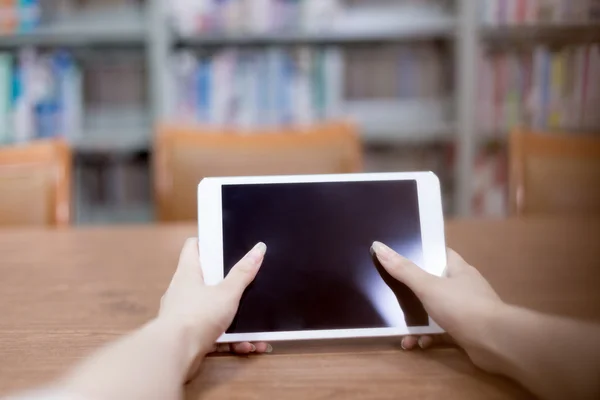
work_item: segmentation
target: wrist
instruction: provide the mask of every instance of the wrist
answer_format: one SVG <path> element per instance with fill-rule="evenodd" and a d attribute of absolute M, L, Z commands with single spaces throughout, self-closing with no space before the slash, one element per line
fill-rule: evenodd
<path fill-rule="evenodd" d="M 495 301 L 483 305 L 479 308 L 478 313 L 473 319 L 475 322 L 470 330 L 469 338 L 465 348 L 471 359 L 477 366 L 486 371 L 492 373 L 502 373 L 504 367 L 502 345 L 500 338 L 502 334 L 502 327 L 506 319 L 506 315 L 511 312 L 512 306 L 500 301 Z"/>
<path fill-rule="evenodd" d="M 160 315 L 153 322 L 160 325 L 172 335 L 177 342 L 180 348 L 182 356 L 182 360 L 185 364 L 187 369 L 198 357 L 202 357 L 211 351 L 213 344 L 210 340 L 206 339 L 207 336 L 202 333 L 198 326 L 197 322 L 183 316 L 166 316 Z"/>

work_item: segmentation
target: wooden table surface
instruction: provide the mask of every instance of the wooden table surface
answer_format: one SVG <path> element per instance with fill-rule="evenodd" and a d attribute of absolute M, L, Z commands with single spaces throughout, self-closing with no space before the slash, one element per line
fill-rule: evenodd
<path fill-rule="evenodd" d="M 54 231 L 36 230 L 0 230 L 0 395 L 42 383 L 54 377 L 95 348 L 138 326 L 155 315 L 159 299 L 171 278 L 184 238 L 195 235 L 195 225 L 151 226 Z M 187 387 L 188 398 L 225 399 L 249 398 L 296 399 L 338 398 L 347 399 L 371 398 L 386 399 L 410 398 L 481 399 L 530 398 L 527 393 L 509 381 L 484 374 L 472 366 L 460 351 L 452 349 L 405 353 L 399 350 L 398 340 L 382 341 L 303 343 L 301 348 L 277 344 L 274 354 L 257 357 L 211 357 L 205 364 L 203 373 Z M 524 221 L 455 221 L 447 224 L 448 243 L 479 268 L 506 301 L 544 311 L 600 321 L 600 219 L 540 219 Z"/>

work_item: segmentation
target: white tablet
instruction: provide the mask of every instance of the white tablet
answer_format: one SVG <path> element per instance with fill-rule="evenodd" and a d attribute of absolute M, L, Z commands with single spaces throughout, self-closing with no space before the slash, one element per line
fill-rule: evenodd
<path fill-rule="evenodd" d="M 391 278 L 369 252 L 374 240 L 385 243 L 430 273 L 441 277 L 446 267 L 446 251 L 439 179 L 431 172 L 404 173 L 210 178 L 203 179 L 198 188 L 199 254 L 206 284 L 218 284 L 233 266 L 258 242 L 265 242 L 268 249 L 262 266 L 255 280 L 245 292 L 233 324 L 219 342 L 264 341 L 389 336 L 443 332 L 427 314 L 420 302 L 408 288 Z"/>

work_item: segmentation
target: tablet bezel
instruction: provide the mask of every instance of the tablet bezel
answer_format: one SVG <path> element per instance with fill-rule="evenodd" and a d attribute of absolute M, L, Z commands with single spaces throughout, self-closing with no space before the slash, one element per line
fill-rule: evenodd
<path fill-rule="evenodd" d="M 417 182 L 419 208 L 423 250 L 423 269 L 434 275 L 440 276 L 444 275 L 446 264 L 446 251 L 443 212 L 439 179 L 433 172 L 410 172 L 406 173 L 376 173 L 333 175 L 262 176 L 256 177 L 224 177 L 203 179 L 198 186 L 198 241 L 200 258 L 205 284 L 214 285 L 222 281 L 224 277 L 222 231 L 222 185 L 238 185 L 337 182 L 392 181 L 413 180 Z M 271 332 L 224 334 L 217 342 L 226 343 L 248 341 L 268 341 L 394 336 L 442 333 L 444 331 L 430 318 L 428 327 L 404 327 L 357 329 L 317 330 L 282 332 Z"/>

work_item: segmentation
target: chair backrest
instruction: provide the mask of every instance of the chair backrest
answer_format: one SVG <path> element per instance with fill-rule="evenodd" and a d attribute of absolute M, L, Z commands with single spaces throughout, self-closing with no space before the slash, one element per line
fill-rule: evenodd
<path fill-rule="evenodd" d="M 38 141 L 31 144 L 0 148 L 0 226 L 65 226 L 70 223 L 71 213 L 71 153 L 67 145 L 59 140 Z"/>
<path fill-rule="evenodd" d="M 274 132 L 254 132 L 247 134 L 198 128 L 172 126 L 164 125 L 158 129 L 155 146 L 155 189 L 158 219 L 162 221 L 191 221 L 197 218 L 197 204 L 196 197 L 197 185 L 204 177 L 301 174 L 350 173 L 362 171 L 362 152 L 360 140 L 353 125 L 343 122 L 331 122 L 300 130 L 293 130 Z"/>
<path fill-rule="evenodd" d="M 510 202 L 513 215 L 588 214 L 600 214 L 600 135 L 592 135 L 540 133 L 517 130 L 510 135 Z"/>

